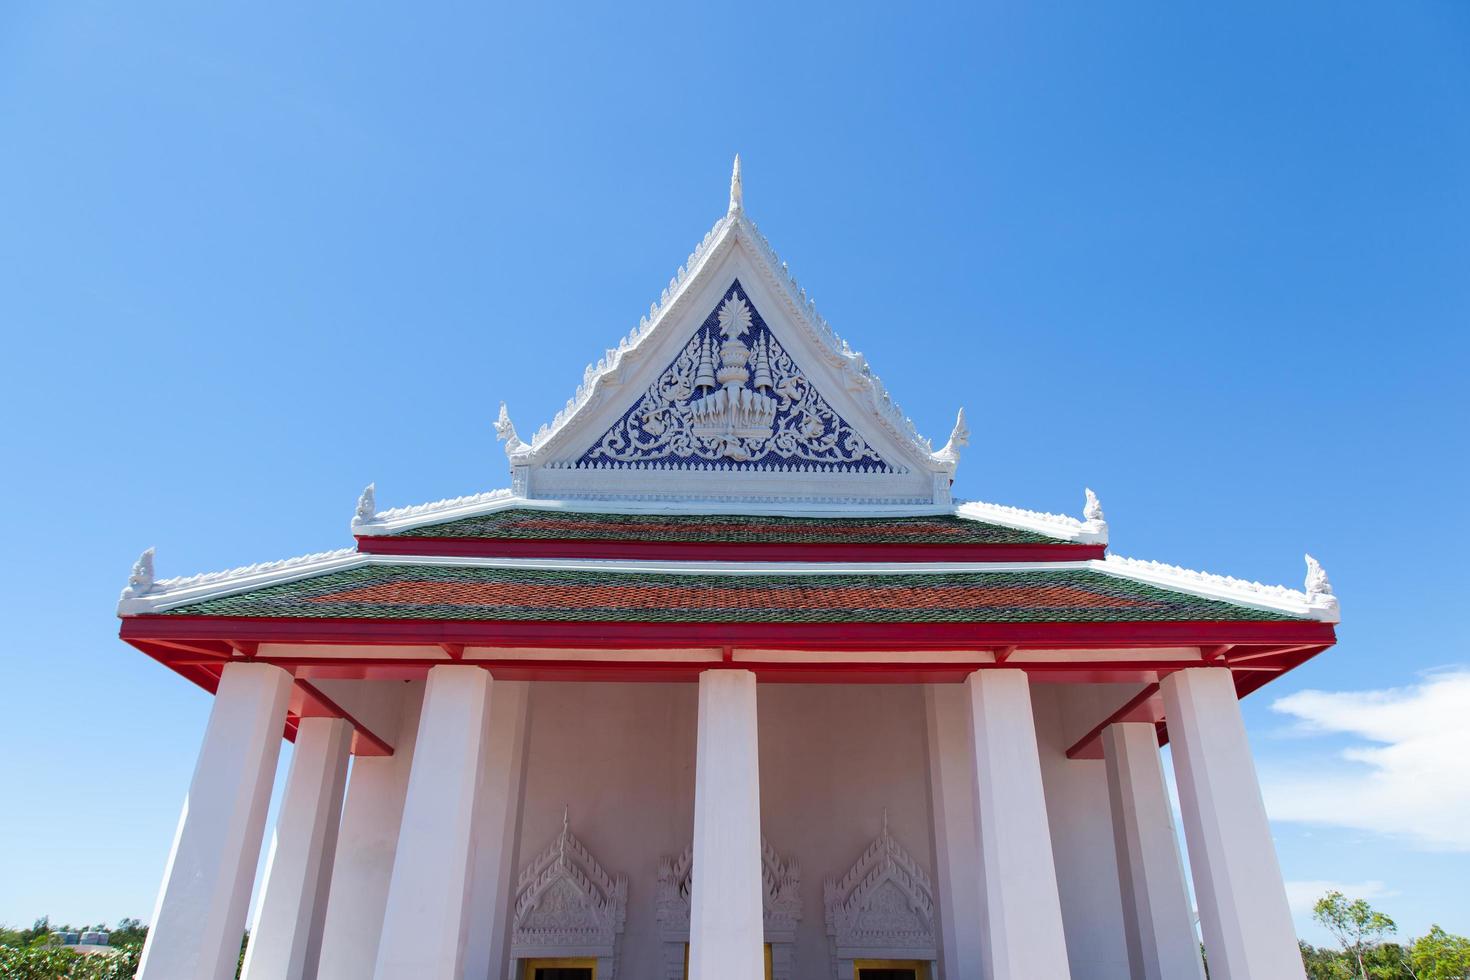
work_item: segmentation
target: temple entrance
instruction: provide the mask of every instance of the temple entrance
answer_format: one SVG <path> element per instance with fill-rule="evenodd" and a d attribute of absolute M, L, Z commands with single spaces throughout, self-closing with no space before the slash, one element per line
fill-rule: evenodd
<path fill-rule="evenodd" d="M 534 959 L 525 961 L 522 974 L 522 980 L 597 980 L 597 961 L 593 958 L 563 958 Z"/>
<path fill-rule="evenodd" d="M 854 980 L 929 980 L 928 964 L 919 960 L 860 960 L 854 962 Z"/>
<path fill-rule="evenodd" d="M 765 980 L 772 980 L 773 974 L 773 956 L 771 943 L 765 943 L 763 947 L 764 973 Z M 689 962 L 689 945 L 686 941 L 684 945 L 684 977 L 688 978 Z"/>

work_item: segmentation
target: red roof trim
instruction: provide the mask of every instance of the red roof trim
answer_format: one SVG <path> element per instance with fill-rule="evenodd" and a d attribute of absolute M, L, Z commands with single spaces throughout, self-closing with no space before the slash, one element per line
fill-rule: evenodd
<path fill-rule="evenodd" d="M 861 562 L 874 561 L 911 562 L 951 561 L 960 562 L 1081 561 L 1105 558 L 1105 544 L 1045 543 L 1028 544 L 878 543 L 702 542 L 480 538 L 453 538 L 357 535 L 357 550 L 366 553 L 425 556 L 755 561 Z"/>
<path fill-rule="evenodd" d="M 1282 643 L 1330 645 L 1336 641 L 1332 624 L 1304 620 L 1258 621 L 1050 623 L 692 623 L 318 619 L 147 615 L 124 618 L 119 635 L 128 640 L 216 640 L 342 644 L 460 644 L 482 646 L 555 647 L 594 649 L 639 649 L 736 646 L 799 650 L 964 650 L 1002 646 L 1060 646 L 1097 649 L 1149 646 Z"/>

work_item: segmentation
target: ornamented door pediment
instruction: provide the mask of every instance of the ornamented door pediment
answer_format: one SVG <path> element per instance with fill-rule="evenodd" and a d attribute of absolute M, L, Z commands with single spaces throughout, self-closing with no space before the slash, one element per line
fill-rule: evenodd
<path fill-rule="evenodd" d="M 618 942 L 625 925 L 628 880 L 622 875 L 610 876 L 569 828 L 569 814 L 565 812 L 561 832 L 519 875 L 516 888 L 511 941 L 512 960 L 551 957 L 586 957 L 598 960 L 598 976 L 616 980 Z"/>
<path fill-rule="evenodd" d="M 850 980 L 855 959 L 902 959 L 934 961 L 937 957 L 933 884 L 928 872 L 904 850 L 890 832 L 885 810 L 881 832 L 842 879 L 827 879 L 824 885 L 824 904 L 832 959 L 838 980 Z"/>

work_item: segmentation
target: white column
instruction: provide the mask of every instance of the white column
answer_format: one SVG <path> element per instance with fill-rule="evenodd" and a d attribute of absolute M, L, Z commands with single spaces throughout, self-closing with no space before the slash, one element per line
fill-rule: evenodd
<path fill-rule="evenodd" d="M 224 667 L 153 915 L 138 973 L 139 980 L 176 980 L 180 978 L 230 980 L 234 977 L 282 738 L 292 678 L 286 671 L 271 665 L 230 663 Z"/>
<path fill-rule="evenodd" d="M 465 980 L 504 980 L 508 951 L 514 871 L 529 687 L 528 683 L 500 681 L 493 684 L 488 753 L 478 819 L 476 857 L 470 905 L 470 925 L 464 961 Z"/>
<path fill-rule="evenodd" d="M 1169 674 L 1161 684 L 1185 833 L 1212 980 L 1246 980 L 1250 978 L 1304 978 L 1304 968 L 1231 674 L 1227 668 L 1191 668 Z"/>
<path fill-rule="evenodd" d="M 975 764 L 975 790 L 980 862 L 982 918 L 979 922 L 986 980 L 1067 980 L 1070 975 L 1041 774 L 1036 732 L 1027 675 L 1017 668 L 974 671 L 967 680 Z"/>
<path fill-rule="evenodd" d="M 1126 723 L 1107 726 L 1102 734 L 1112 821 L 1122 897 L 1125 932 L 1132 975 L 1139 980 L 1203 980 L 1204 975 L 1161 765 L 1155 726 L 1151 723 Z"/>
<path fill-rule="evenodd" d="M 695 801 L 689 969 L 689 980 L 751 980 L 764 975 L 763 925 L 756 678 L 749 670 L 718 669 L 701 672 L 699 682 L 695 787 Z"/>
<path fill-rule="evenodd" d="M 242 973 L 244 980 L 306 980 L 316 975 L 353 733 L 352 725 L 343 719 L 316 717 L 300 720 L 291 765 L 278 815 Z"/>
<path fill-rule="evenodd" d="M 928 749 L 941 925 L 941 969 L 943 980 L 970 980 L 981 975 L 982 952 L 979 935 L 980 909 L 980 876 L 975 811 L 973 743 L 969 732 L 969 709 L 964 688 L 957 684 L 938 684 L 925 687 L 928 734 Z"/>
<path fill-rule="evenodd" d="M 476 813 L 486 760 L 492 681 L 489 672 L 473 665 L 438 665 L 429 671 L 374 975 L 377 980 L 460 980 L 469 919 Z"/>
<path fill-rule="evenodd" d="M 361 980 L 372 975 L 382 928 L 423 697 L 423 682 L 401 683 L 401 708 L 397 724 L 388 730 L 396 732 L 392 757 L 362 756 L 353 761 L 341 822 L 323 936 L 321 959 L 316 980 Z"/>

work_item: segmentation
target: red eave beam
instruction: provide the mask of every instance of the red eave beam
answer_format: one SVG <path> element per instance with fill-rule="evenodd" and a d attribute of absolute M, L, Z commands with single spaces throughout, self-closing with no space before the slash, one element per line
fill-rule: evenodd
<path fill-rule="evenodd" d="M 294 682 L 306 702 L 299 713 L 300 717 L 324 717 L 337 718 L 347 721 L 354 729 L 352 754 L 362 756 L 392 756 L 394 751 L 392 746 L 307 680 L 297 677 Z"/>
<path fill-rule="evenodd" d="M 199 641 L 373 645 L 379 644 L 491 646 L 614 650 L 737 646 L 749 648 L 834 651 L 855 650 L 989 650 L 1046 646 L 1054 648 L 1121 649 L 1149 646 L 1272 645 L 1305 648 L 1330 646 L 1335 640 L 1332 624 L 1313 621 L 1082 622 L 1062 623 L 809 623 L 464 621 L 325 619 L 289 619 L 149 615 L 124 618 L 120 632 L 122 639 L 155 642 Z"/>

